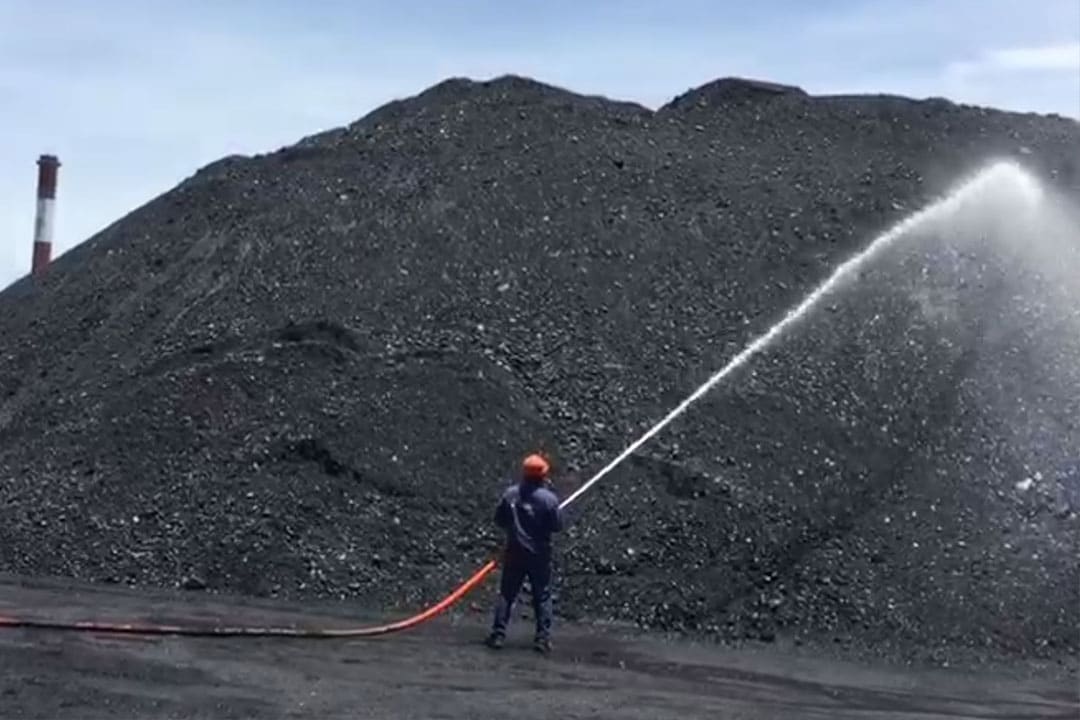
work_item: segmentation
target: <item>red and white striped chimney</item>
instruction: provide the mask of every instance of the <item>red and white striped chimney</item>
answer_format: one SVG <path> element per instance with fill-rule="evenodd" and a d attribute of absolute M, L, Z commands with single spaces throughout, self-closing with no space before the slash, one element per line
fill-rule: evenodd
<path fill-rule="evenodd" d="M 37 200 L 32 263 L 32 275 L 37 278 L 44 275 L 51 260 L 51 253 L 57 181 L 57 171 L 60 165 L 58 158 L 52 155 L 41 155 L 38 160 Z"/>

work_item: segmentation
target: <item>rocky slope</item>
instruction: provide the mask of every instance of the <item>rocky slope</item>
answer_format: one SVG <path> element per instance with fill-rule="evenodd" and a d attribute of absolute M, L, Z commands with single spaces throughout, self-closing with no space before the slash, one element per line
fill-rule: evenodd
<path fill-rule="evenodd" d="M 0 301 L 0 570 L 285 595 L 340 595 L 404 609 L 439 597 L 485 558 L 496 539 L 488 524 L 493 499 L 521 454 L 541 445 L 555 458 L 563 493 L 594 472 L 879 233 L 994 158 L 1015 158 L 1057 193 L 1077 199 L 1077 122 L 894 97 L 820 97 L 728 79 L 688 92 L 657 112 L 509 76 L 486 82 L 452 79 L 343 127 L 259 157 L 222 159 L 58 259 L 44 287 L 10 287 Z M 947 658 L 972 650 L 1009 656 L 1067 657 L 1077 649 L 1078 428 L 1075 217 L 1024 217 L 1012 186 L 893 245 L 787 335 L 581 500 L 562 547 L 559 607 L 569 617 L 610 618 L 731 638 L 806 637 Z"/>

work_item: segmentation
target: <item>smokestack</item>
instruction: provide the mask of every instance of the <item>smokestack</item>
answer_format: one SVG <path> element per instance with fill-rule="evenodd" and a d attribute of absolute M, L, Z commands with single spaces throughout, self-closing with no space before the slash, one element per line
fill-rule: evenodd
<path fill-rule="evenodd" d="M 57 157 L 52 155 L 41 155 L 38 160 L 38 169 L 37 198 L 32 265 L 32 275 L 36 278 L 43 277 L 51 260 L 51 248 L 53 236 L 53 229 L 57 180 L 57 170 L 60 165 Z"/>

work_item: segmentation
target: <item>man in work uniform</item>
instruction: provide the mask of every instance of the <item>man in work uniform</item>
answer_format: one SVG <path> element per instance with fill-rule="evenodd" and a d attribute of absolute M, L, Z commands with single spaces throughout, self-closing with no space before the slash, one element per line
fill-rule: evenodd
<path fill-rule="evenodd" d="M 562 516 L 558 499 L 549 482 L 550 465 L 541 455 L 533 454 L 523 460 L 521 480 L 505 491 L 496 509 L 494 523 L 507 534 L 500 585 L 491 632 L 486 641 L 489 647 L 497 649 L 502 646 L 514 604 L 526 577 L 530 584 L 536 624 L 534 649 L 545 654 L 551 650 L 550 637 L 552 618 L 551 588 L 552 572 L 551 536 L 562 529 Z"/>

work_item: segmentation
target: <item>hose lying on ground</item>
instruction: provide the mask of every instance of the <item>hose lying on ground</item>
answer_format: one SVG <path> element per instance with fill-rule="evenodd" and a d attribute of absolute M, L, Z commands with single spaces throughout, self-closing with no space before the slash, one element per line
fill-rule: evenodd
<path fill-rule="evenodd" d="M 496 560 L 491 560 L 455 590 L 437 603 L 417 614 L 395 622 L 372 626 L 345 628 L 299 628 L 252 626 L 187 626 L 143 623 L 124 623 L 97 621 L 69 621 L 41 620 L 0 616 L 0 628 L 17 628 L 72 631 L 145 636 L 154 635 L 167 635 L 205 637 L 285 637 L 315 639 L 352 638 L 378 636 L 405 630 L 424 623 L 449 608 L 483 581 L 497 566 Z"/>

